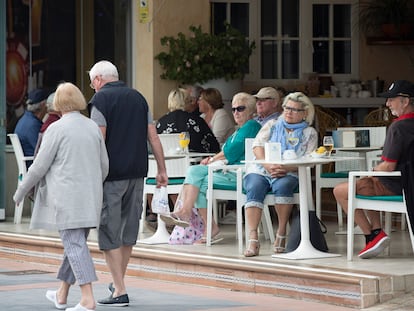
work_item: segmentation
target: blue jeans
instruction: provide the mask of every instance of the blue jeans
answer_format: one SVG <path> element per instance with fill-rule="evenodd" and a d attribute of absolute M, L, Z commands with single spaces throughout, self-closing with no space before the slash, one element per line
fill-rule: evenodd
<path fill-rule="evenodd" d="M 279 178 L 271 178 L 259 174 L 251 173 L 244 177 L 243 182 L 243 186 L 246 192 L 247 201 L 246 201 L 245 208 L 252 207 L 256 207 L 263 208 L 263 204 L 265 196 L 271 191 L 276 197 L 276 204 L 293 204 L 293 198 L 294 192 L 298 186 L 298 178 L 293 175 L 287 175 L 283 177 Z"/>

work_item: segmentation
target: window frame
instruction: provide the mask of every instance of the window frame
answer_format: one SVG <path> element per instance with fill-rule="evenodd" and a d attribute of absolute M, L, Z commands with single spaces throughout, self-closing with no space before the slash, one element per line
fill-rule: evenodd
<path fill-rule="evenodd" d="M 245 76 L 244 80 L 247 82 L 257 82 L 261 84 L 271 84 L 283 82 L 284 83 L 291 81 L 302 81 L 307 74 L 313 72 L 313 54 L 308 51 L 313 49 L 312 24 L 312 5 L 317 4 L 327 4 L 331 5 L 340 4 L 351 4 L 351 10 L 351 73 L 347 74 L 335 74 L 332 72 L 321 74 L 327 76 L 331 76 L 334 81 L 347 81 L 359 78 L 359 35 L 358 28 L 353 26 L 356 25 L 355 17 L 357 19 L 357 0 L 299 0 L 299 71 L 297 79 L 261 79 L 261 42 L 265 37 L 261 38 L 260 29 L 260 6 L 261 2 L 258 0 L 210 0 L 210 3 L 226 3 L 230 6 L 231 3 L 249 3 L 249 39 L 256 41 L 256 48 L 250 58 L 250 71 Z M 280 76 L 281 70 L 281 44 L 278 44 L 278 73 Z M 330 49 L 330 67 L 333 71 L 333 48 Z M 334 40 L 332 36 L 328 40 L 331 47 Z M 278 29 L 281 29 L 281 19 L 278 18 Z M 230 13 L 228 9 L 227 14 L 227 19 L 229 20 Z M 330 28 L 333 27 L 333 23 L 330 19 Z M 282 2 L 278 1 L 278 7 L 280 8 Z M 278 10 L 279 18 L 282 11 Z M 333 11 L 331 6 L 330 13 Z M 282 37 L 278 40 L 284 40 Z"/>
<path fill-rule="evenodd" d="M 347 74 L 333 74 L 333 42 L 336 40 L 331 35 L 328 39 L 330 47 L 329 58 L 330 64 L 329 66 L 331 71 L 322 75 L 328 75 L 332 77 L 334 81 L 348 81 L 354 79 L 358 79 L 359 75 L 359 35 L 357 27 L 352 26 L 356 24 L 355 19 L 358 15 L 356 13 L 358 1 L 352 0 L 300 0 L 301 32 L 301 62 L 302 66 L 300 66 L 302 75 L 305 73 L 309 73 L 313 71 L 313 66 L 312 53 L 306 53 L 305 50 L 313 48 L 312 25 L 312 14 L 305 14 L 305 12 L 312 12 L 312 5 L 317 4 L 327 4 L 331 5 L 340 4 L 351 4 L 351 40 L 350 38 L 351 46 L 351 73 Z M 332 33 L 333 21 L 330 19 L 330 33 Z M 330 9 L 330 15 L 332 15 L 332 6 Z"/>

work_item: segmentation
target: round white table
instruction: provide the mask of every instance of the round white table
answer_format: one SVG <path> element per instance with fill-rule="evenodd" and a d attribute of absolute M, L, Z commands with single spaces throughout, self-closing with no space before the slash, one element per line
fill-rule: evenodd
<path fill-rule="evenodd" d="M 314 158 L 310 156 L 306 156 L 293 160 L 269 161 L 262 160 L 246 161 L 246 163 L 269 164 L 278 164 L 298 167 L 299 188 L 300 196 L 300 215 L 301 237 L 301 241 L 298 247 L 294 251 L 287 253 L 275 254 L 271 256 L 274 258 L 293 259 L 297 260 L 302 259 L 311 259 L 322 258 L 337 257 L 342 255 L 333 253 L 323 252 L 315 249 L 310 240 L 309 221 L 309 210 L 313 209 L 313 204 L 310 206 L 311 186 L 310 174 L 307 173 L 307 168 L 313 167 L 315 165 L 341 161 L 354 160 L 360 160 L 360 157 L 340 157 L 334 156 L 319 158 Z"/>

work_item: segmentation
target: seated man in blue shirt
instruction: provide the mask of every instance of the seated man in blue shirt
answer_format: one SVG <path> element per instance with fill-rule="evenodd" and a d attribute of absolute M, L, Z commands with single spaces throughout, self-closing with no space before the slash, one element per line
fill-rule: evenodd
<path fill-rule="evenodd" d="M 46 105 L 45 105 L 48 94 L 45 90 L 41 89 L 36 89 L 29 92 L 27 101 L 26 102 L 26 110 L 22 116 L 17 123 L 14 133 L 18 135 L 25 156 L 33 156 L 36 146 L 40 129 L 43 123 L 42 120 L 46 113 Z M 32 163 L 28 164 L 28 166 Z"/>

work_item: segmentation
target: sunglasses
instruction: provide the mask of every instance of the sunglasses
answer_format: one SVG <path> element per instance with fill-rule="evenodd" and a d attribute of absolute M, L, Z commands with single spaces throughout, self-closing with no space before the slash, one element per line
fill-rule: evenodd
<path fill-rule="evenodd" d="M 246 108 L 246 106 L 240 106 L 236 107 L 232 107 L 231 109 L 234 114 L 236 111 L 239 112 L 243 112 Z"/>

